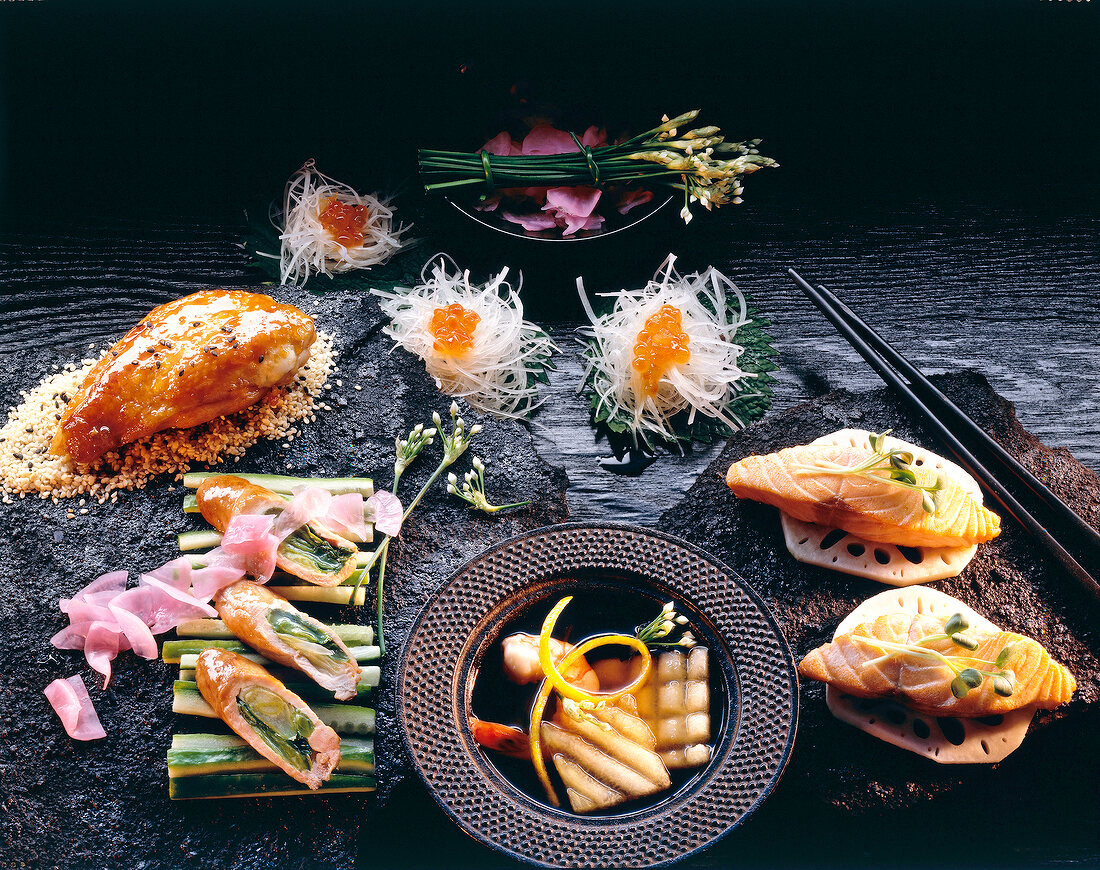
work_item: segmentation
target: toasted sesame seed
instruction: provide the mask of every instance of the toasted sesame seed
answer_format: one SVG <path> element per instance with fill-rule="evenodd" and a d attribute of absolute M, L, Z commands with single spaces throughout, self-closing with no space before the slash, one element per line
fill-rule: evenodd
<path fill-rule="evenodd" d="M 93 469 L 75 466 L 68 457 L 50 455 L 48 449 L 58 428 L 57 397 L 67 404 L 80 388 L 96 360 L 85 360 L 82 366 L 68 364 L 33 389 L 20 391 L 21 403 L 10 411 L 9 419 L 0 431 L 0 501 L 10 504 L 13 496 L 25 498 L 29 493 L 52 499 L 86 495 L 100 503 L 117 501 L 117 490 L 141 488 L 157 475 L 167 473 L 178 477 L 194 463 L 214 463 L 230 456 L 237 463 L 248 448 L 261 439 L 288 442 L 301 432 L 295 422 L 315 420 L 316 399 L 328 382 L 334 367 L 333 335 L 319 331 L 308 361 L 300 371 L 304 382 L 271 391 L 264 400 L 240 412 L 187 430 L 166 430 L 106 454 Z M 25 455 L 35 457 L 33 463 L 22 461 Z"/>

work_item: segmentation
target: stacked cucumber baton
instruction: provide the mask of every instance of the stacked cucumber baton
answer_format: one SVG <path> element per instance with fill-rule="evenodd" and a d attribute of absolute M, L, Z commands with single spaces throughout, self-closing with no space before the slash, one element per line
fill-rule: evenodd
<path fill-rule="evenodd" d="M 346 605 L 363 605 L 366 600 L 366 592 L 362 585 L 373 556 L 371 552 L 360 551 L 357 560 L 357 569 L 338 586 L 328 587 L 316 586 L 284 572 L 277 571 L 268 586 L 271 591 L 291 601 Z M 373 480 L 366 478 L 315 479 L 265 474 L 235 474 L 250 482 L 263 486 L 283 496 L 289 501 L 295 487 L 310 486 L 326 489 L 334 495 L 359 492 L 366 498 L 374 494 Z M 178 536 L 180 550 L 189 558 L 193 567 L 202 567 L 210 550 L 220 545 L 222 534 L 211 529 L 185 532 Z M 221 476 L 217 473 L 191 473 L 184 476 L 183 484 L 187 488 L 194 491 L 204 479 Z M 199 513 L 195 492 L 188 492 L 183 499 L 184 513 Z"/>
<path fill-rule="evenodd" d="M 372 791 L 375 787 L 374 754 L 375 709 L 367 705 L 381 675 L 377 664 L 364 664 L 378 660 L 378 647 L 373 645 L 374 633 L 370 626 L 332 625 L 332 629 L 350 648 L 361 668 L 357 697 L 348 702 L 334 702 L 331 694 L 299 672 L 281 667 L 252 652 L 237 640 L 220 619 L 197 619 L 178 627 L 179 640 L 164 642 L 162 656 L 166 663 L 180 665 L 179 679 L 173 685 L 173 711 L 181 715 L 200 718 L 194 725 L 204 728 L 221 720 L 198 691 L 194 669 L 196 657 L 205 648 L 216 647 L 237 652 L 262 665 L 291 691 L 305 699 L 318 717 L 341 736 L 339 768 L 316 792 L 290 778 L 235 735 L 223 733 L 176 733 L 167 755 L 170 798 L 181 799 L 294 795 Z"/>
<path fill-rule="evenodd" d="M 376 784 L 374 751 L 375 713 L 370 696 L 380 682 L 380 652 L 372 626 L 334 625 L 328 626 L 346 646 L 359 667 L 357 694 L 347 702 L 334 701 L 331 693 L 299 671 L 284 668 L 257 653 L 235 636 L 222 619 L 195 619 L 177 626 L 177 639 L 164 642 L 161 656 L 166 663 L 180 665 L 179 677 L 173 684 L 173 710 L 200 731 L 174 734 L 167 758 L 170 798 L 192 799 L 364 792 L 374 790 Z M 340 734 L 340 763 L 317 791 L 297 782 L 228 729 L 200 692 L 195 677 L 196 659 L 208 647 L 231 651 L 261 665 L 288 689 L 305 700 L 320 720 Z M 362 566 L 341 586 L 317 587 L 279 571 L 267 588 L 289 600 L 334 604 L 364 604 L 366 591 L 360 587 L 365 572 Z M 288 497 L 296 486 L 321 487 L 336 495 L 357 491 L 367 497 L 374 493 L 372 480 L 360 478 L 323 480 L 257 474 L 237 475 Z M 221 544 L 221 534 L 211 529 L 181 533 L 178 544 L 196 568 L 205 564 L 208 551 Z M 188 474 L 184 485 L 193 489 L 212 474 Z M 199 510 L 193 493 L 183 499 L 186 513 Z M 357 562 L 364 567 L 371 553 L 360 553 Z"/>
<path fill-rule="evenodd" d="M 221 611 L 225 619 L 196 619 L 178 626 L 176 640 L 166 642 L 161 650 L 164 662 L 181 666 L 173 691 L 173 711 L 181 715 L 195 717 L 203 723 L 216 722 L 222 733 L 176 733 L 168 757 L 170 796 L 174 799 L 234 797 L 368 791 L 375 787 L 374 746 L 375 710 L 367 704 L 381 677 L 378 663 L 385 650 L 382 626 L 383 583 L 391 535 L 385 535 L 372 551 L 357 553 L 356 569 L 340 586 L 317 586 L 277 571 L 265 589 L 290 601 L 363 605 L 371 569 L 377 565 L 377 632 L 367 625 L 297 625 L 300 640 L 311 641 L 310 631 L 330 630 L 347 649 L 359 671 L 358 685 L 353 685 L 354 669 L 347 657 L 349 701 L 333 701 L 332 693 L 299 671 L 284 669 L 256 652 L 231 630 L 232 611 Z M 209 680 L 211 672 L 199 658 L 210 659 L 209 648 L 224 651 L 216 655 L 242 656 L 261 667 L 307 705 L 321 727 L 328 726 L 339 735 L 339 765 L 314 791 L 234 735 L 226 734 L 219 714 L 199 689 L 199 680 Z M 407 467 L 439 436 L 444 451 L 438 465 L 402 514 L 402 523 L 446 470 L 460 458 L 482 427 L 476 424 L 467 428 L 452 401 L 450 432 L 445 430 L 439 413 L 433 414 L 434 427 L 419 425 L 395 442 L 394 493 Z M 359 492 L 366 497 L 374 495 L 373 481 L 362 478 L 323 480 L 257 474 L 234 475 L 288 499 L 298 486 L 322 487 L 334 495 Z M 208 564 L 210 551 L 221 544 L 222 535 L 213 529 L 181 533 L 178 546 L 196 568 Z M 187 474 L 184 485 L 193 490 L 214 474 Z M 184 512 L 199 512 L 197 497 L 190 493 L 184 497 Z M 369 522 L 367 541 L 374 541 Z"/>

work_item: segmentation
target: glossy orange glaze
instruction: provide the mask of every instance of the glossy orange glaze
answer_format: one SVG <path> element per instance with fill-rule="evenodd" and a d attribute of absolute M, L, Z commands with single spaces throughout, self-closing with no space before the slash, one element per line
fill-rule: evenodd
<path fill-rule="evenodd" d="M 679 309 L 671 305 L 663 305 L 659 311 L 647 319 L 635 342 L 632 368 L 641 378 L 643 392 L 651 398 L 657 394 L 661 379 L 673 365 L 686 363 L 690 360 L 689 337 L 682 329 L 682 315 Z"/>
<path fill-rule="evenodd" d="M 436 351 L 444 354 L 458 356 L 466 353 L 473 348 L 475 330 L 481 319 L 477 313 L 466 309 L 457 303 L 435 309 L 428 327 L 435 340 L 433 346 Z"/>
<path fill-rule="evenodd" d="M 287 502 L 271 490 L 233 474 L 203 479 L 196 491 L 196 503 L 203 518 L 219 531 L 224 533 L 232 517 L 242 514 L 254 514 L 281 513 Z"/>
<path fill-rule="evenodd" d="M 336 197 L 329 197 L 321 202 L 319 218 L 323 227 L 333 240 L 347 248 L 362 246 L 364 239 L 364 228 L 369 218 L 368 207 L 361 205 L 352 205 L 342 202 Z"/>
<path fill-rule="evenodd" d="M 295 308 L 261 294 L 239 291 L 207 290 L 156 307 L 95 365 L 63 413 L 50 453 L 70 456 L 80 463 L 90 463 L 119 446 L 165 429 L 194 426 L 253 405 L 273 388 L 287 384 L 307 359 L 316 334 L 312 318 Z"/>

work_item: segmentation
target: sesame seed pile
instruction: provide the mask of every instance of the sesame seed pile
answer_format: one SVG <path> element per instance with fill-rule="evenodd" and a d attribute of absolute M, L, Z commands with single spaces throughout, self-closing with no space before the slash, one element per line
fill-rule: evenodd
<path fill-rule="evenodd" d="M 75 465 L 68 457 L 53 456 L 48 452 L 62 413 L 97 360 L 85 359 L 79 364 L 71 363 L 30 391 L 21 391 L 22 403 L 10 410 L 8 421 L 0 431 L 0 491 L 4 504 L 37 492 L 40 498 L 55 501 L 84 494 L 103 502 L 117 499 L 117 490 L 141 488 L 153 477 L 169 472 L 179 480 L 193 463 L 214 463 L 232 456 L 236 463 L 249 447 L 262 439 L 290 441 L 300 433 L 296 424 L 315 421 L 314 409 L 326 406 L 319 400 L 335 368 L 334 335 L 319 331 L 309 358 L 290 385 L 273 390 L 254 406 L 189 429 L 173 429 L 160 432 L 105 454 L 94 466 Z"/>

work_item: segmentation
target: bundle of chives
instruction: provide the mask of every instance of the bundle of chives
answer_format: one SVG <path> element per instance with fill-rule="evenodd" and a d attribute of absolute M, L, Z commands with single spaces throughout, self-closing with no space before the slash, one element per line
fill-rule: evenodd
<path fill-rule="evenodd" d="M 741 203 L 743 177 L 762 167 L 778 167 L 775 160 L 760 155 L 756 147 L 761 140 L 727 143 L 716 126 L 701 127 L 679 134 L 678 127 L 694 121 L 700 110 L 693 110 L 670 120 L 666 118 L 659 126 L 620 143 L 591 149 L 573 135 L 578 151 L 564 154 L 501 156 L 491 155 L 486 152 L 466 153 L 423 149 L 419 151 L 420 170 L 426 192 L 474 187 L 490 195 L 497 188 L 551 187 L 585 185 L 608 185 L 667 186 L 684 191 L 684 205 L 680 213 L 686 224 L 691 218 L 690 203 L 699 202 L 708 209 L 730 203 Z"/>

